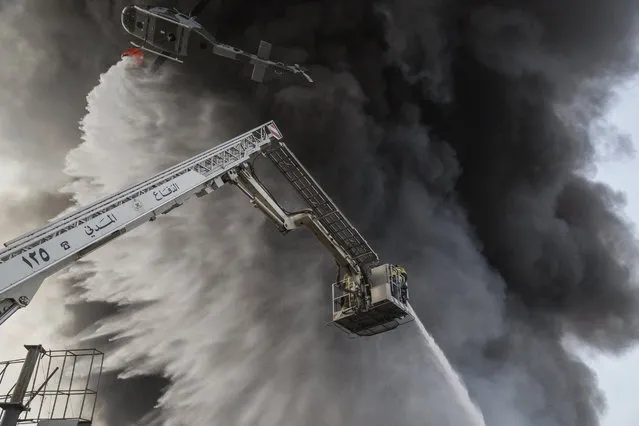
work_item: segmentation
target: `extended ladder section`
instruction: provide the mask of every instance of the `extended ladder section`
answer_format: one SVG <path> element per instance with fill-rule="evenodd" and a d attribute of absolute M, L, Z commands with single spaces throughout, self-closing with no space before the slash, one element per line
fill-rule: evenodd
<path fill-rule="evenodd" d="M 348 220 L 285 144 L 279 143 L 265 151 L 265 155 L 269 158 L 286 178 L 314 212 L 316 218 L 337 242 L 360 267 L 367 266 L 378 261 L 378 256 L 352 224 Z"/>
<path fill-rule="evenodd" d="M 275 138 L 273 134 L 282 135 L 272 121 L 166 170 L 148 179 L 65 216 L 61 217 L 38 229 L 5 243 L 5 249 L 0 252 L 0 324 L 19 309 L 30 302 L 44 279 L 122 234 L 181 205 L 193 195 L 204 195 L 223 185 L 223 174 L 247 161 Z"/>
<path fill-rule="evenodd" d="M 380 263 L 377 255 L 358 231 L 342 213 L 283 142 L 281 133 L 274 122 L 270 121 L 248 132 L 166 170 L 142 182 L 125 189 L 72 213 L 63 216 L 38 229 L 5 243 L 5 249 L 0 252 L 0 325 L 19 309 L 29 304 L 44 279 L 126 232 L 179 206 L 194 195 L 203 196 L 228 183 L 236 185 L 284 233 L 302 227 L 309 228 L 334 257 L 340 269 L 338 282 L 333 284 L 333 323 L 348 333 L 370 335 L 390 330 L 414 318 L 409 312 L 406 272 L 401 267 Z M 306 210 L 290 213 L 282 208 L 258 179 L 251 166 L 252 160 L 259 153 L 269 158 L 309 206 Z"/>

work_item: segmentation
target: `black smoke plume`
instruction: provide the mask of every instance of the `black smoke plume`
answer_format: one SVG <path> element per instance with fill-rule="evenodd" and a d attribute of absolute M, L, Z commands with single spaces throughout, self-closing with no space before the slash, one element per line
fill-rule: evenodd
<path fill-rule="evenodd" d="M 602 350 L 620 351 L 636 343 L 638 303 L 634 265 L 638 257 L 634 231 L 623 216 L 623 197 L 607 187 L 586 179 L 600 149 L 589 131 L 605 114 L 614 84 L 636 72 L 637 2 L 628 0 L 512 1 L 359 0 L 277 1 L 212 1 L 201 20 L 222 41 L 253 51 L 261 38 L 275 43 L 274 57 L 307 63 L 318 82 L 315 88 L 283 87 L 255 88 L 234 64 L 213 59 L 206 67 L 184 67 L 179 82 L 187 90 L 234 96 L 251 112 L 229 125 L 239 131 L 256 125 L 255 116 L 276 120 L 294 151 L 386 260 L 406 264 L 409 271 L 415 309 L 464 378 L 490 425 L 595 426 L 604 403 L 593 373 L 564 341 L 569 337 Z M 57 1 L 56 6 L 27 1 L 19 33 L 42 47 L 54 65 L 42 69 L 28 93 L 42 93 L 15 111 L 45 125 L 50 120 L 72 142 L 86 93 L 126 46 L 118 16 L 123 2 Z M 429 399 L 428 385 L 411 385 L 417 394 L 392 397 L 401 388 L 396 381 L 381 389 L 385 377 L 371 377 L 362 365 L 374 366 L 379 374 L 389 373 L 388 356 L 411 357 L 413 330 L 401 330 L 378 340 L 378 353 L 362 342 L 343 342 L 319 327 L 310 327 L 325 364 L 300 363 L 312 371 L 296 372 L 301 383 L 314 373 L 328 372 L 326 387 L 335 393 L 318 395 L 315 410 L 309 410 L 304 424 L 323 424 L 323 411 L 340 411 L 342 420 L 357 424 L 437 424 L 416 415 L 402 398 Z M 159 378 L 120 383 L 112 377 L 103 396 L 110 424 L 128 424 L 149 411 L 169 381 Z M 288 259 L 301 252 L 265 228 L 262 239 L 277 249 L 259 258 L 270 278 L 254 289 L 266 296 L 275 282 L 293 280 Z M 78 331 L 96 320 L 123 314 L 121 309 L 88 310 L 72 306 Z M 280 313 L 263 308 L 260 318 L 278 340 L 289 326 Z M 227 408 L 230 420 L 242 407 L 247 395 L 241 395 Z M 624 144 L 624 137 L 611 130 L 602 144 Z M 277 364 L 274 358 L 254 361 L 266 369 Z M 128 387 L 133 397 L 124 398 L 115 390 Z M 323 320 L 317 312 L 309 312 L 317 325 Z M 37 138 L 43 135 L 22 132 L 21 138 Z M 64 98 L 66 108 L 52 108 Z M 61 143 L 56 153 L 70 147 Z M 124 311 L 135 316 L 134 306 Z M 282 312 L 295 312 L 287 305 Z"/>

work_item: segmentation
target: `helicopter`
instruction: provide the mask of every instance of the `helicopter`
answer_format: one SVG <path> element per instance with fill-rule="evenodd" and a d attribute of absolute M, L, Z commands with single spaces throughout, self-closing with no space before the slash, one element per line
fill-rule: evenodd
<path fill-rule="evenodd" d="M 142 65 L 146 51 L 157 56 L 149 68 L 152 72 L 156 71 L 167 59 L 181 64 L 190 56 L 197 55 L 203 52 L 210 52 L 215 55 L 252 65 L 251 81 L 263 83 L 266 72 L 270 69 L 276 74 L 288 73 L 301 78 L 306 83 L 315 83 L 306 70 L 298 64 L 287 64 L 269 59 L 272 48 L 272 44 L 263 40 L 259 43 L 257 54 L 248 53 L 238 48 L 220 42 L 213 36 L 197 21 L 197 17 L 205 8 L 211 0 L 201 0 L 187 13 L 183 13 L 175 8 L 129 5 L 122 10 L 121 17 L 121 23 L 126 32 L 142 41 L 130 43 L 135 47 L 126 50 L 121 57 L 132 57 L 137 65 Z"/>

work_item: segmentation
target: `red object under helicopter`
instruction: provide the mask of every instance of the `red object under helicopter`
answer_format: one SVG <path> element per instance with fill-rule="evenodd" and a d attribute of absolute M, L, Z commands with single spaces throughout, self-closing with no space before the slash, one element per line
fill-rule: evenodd
<path fill-rule="evenodd" d="M 123 58 L 128 57 L 132 58 L 132 59 L 137 66 L 142 66 L 144 62 L 144 51 L 136 47 L 134 47 L 129 49 L 122 53 L 121 57 Z"/>

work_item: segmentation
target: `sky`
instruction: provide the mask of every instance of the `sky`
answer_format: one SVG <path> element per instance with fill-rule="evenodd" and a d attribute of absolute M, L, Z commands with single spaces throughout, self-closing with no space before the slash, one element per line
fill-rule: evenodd
<path fill-rule="evenodd" d="M 636 395 L 637 387 L 639 380 L 639 349 L 634 349 L 619 357 L 603 356 L 596 354 L 587 354 L 591 359 L 591 366 L 596 370 L 600 384 L 606 396 L 608 404 L 608 408 L 601 426 L 635 426 L 639 417 L 639 406 Z M 635 157 L 631 159 L 618 159 L 602 162 L 599 166 L 595 178 L 606 183 L 625 194 L 627 198 L 625 213 L 633 223 L 639 224 L 639 187 L 637 183 L 639 179 L 639 158 Z M 639 121 L 636 116 L 639 109 L 639 77 L 620 88 L 617 104 L 609 113 L 609 122 L 631 135 L 635 151 L 639 151 Z"/>

